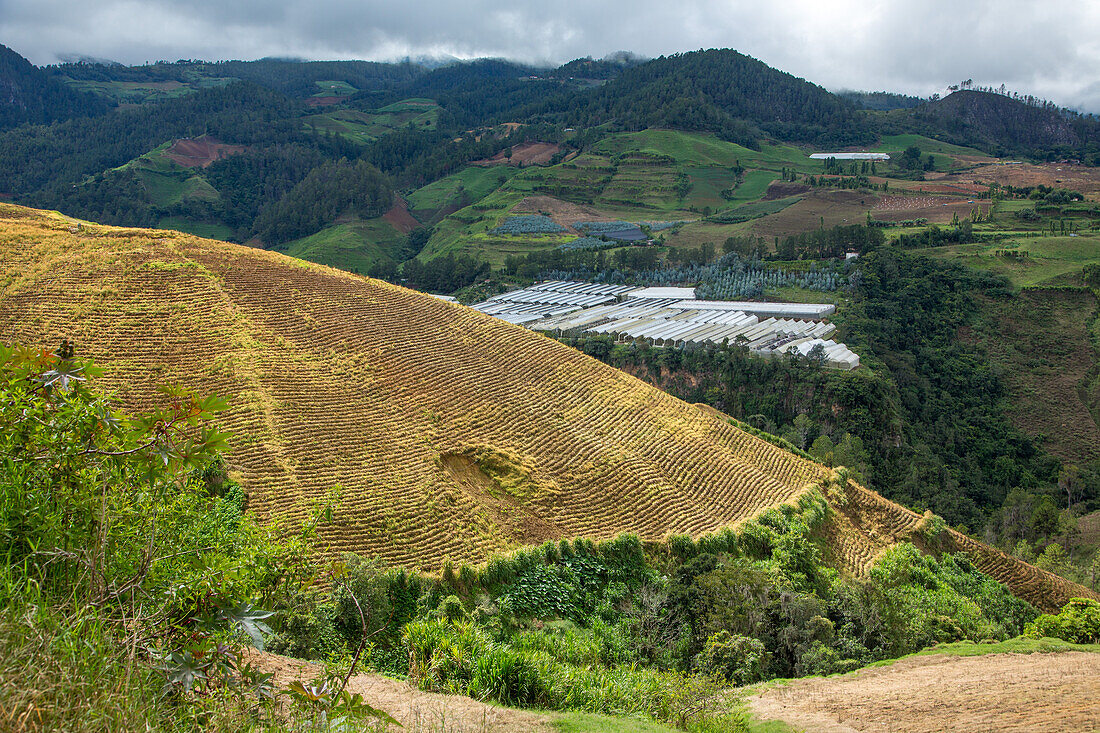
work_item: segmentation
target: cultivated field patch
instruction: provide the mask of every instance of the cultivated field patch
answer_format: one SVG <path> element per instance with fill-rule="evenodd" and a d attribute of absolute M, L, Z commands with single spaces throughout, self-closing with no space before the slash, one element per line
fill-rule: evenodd
<path fill-rule="evenodd" d="M 247 150 L 247 146 L 226 144 L 210 136 L 204 136 L 197 138 L 176 140 L 164 153 L 165 157 L 181 166 L 191 168 L 205 168 L 216 161 L 232 155 L 241 153 Z"/>
<path fill-rule="evenodd" d="M 967 657 L 944 654 L 913 656 L 885 666 L 871 667 L 841 676 L 793 680 L 763 690 L 749 698 L 749 709 L 757 718 L 782 721 L 796 728 L 823 733 L 938 733 L 942 731 L 996 731 L 1004 733 L 1028 733 L 1039 730 L 1060 733 L 1075 733 L 1100 729 L 1100 706 L 1096 706 L 1096 692 L 1100 687 L 1100 652 L 1062 652 L 1026 654 L 995 654 Z"/>

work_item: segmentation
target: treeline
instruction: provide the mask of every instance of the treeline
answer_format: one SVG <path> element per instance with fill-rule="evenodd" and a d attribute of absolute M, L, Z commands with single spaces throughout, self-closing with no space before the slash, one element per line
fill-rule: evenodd
<path fill-rule="evenodd" d="M 727 49 L 717 49 L 662 57 L 630 69 L 594 92 L 582 115 L 584 123 L 609 122 L 628 129 L 668 126 L 715 132 L 727 139 L 744 144 L 755 139 L 757 129 L 785 140 L 812 142 L 823 145 L 851 145 L 871 142 L 875 138 L 866 120 L 849 104 L 818 86 L 770 67 L 752 58 Z"/>
<path fill-rule="evenodd" d="M 306 136 L 296 118 L 300 107 L 281 95 L 255 85 L 242 83 L 134 108 L 118 109 L 98 117 L 73 119 L 43 127 L 23 127 L 0 133 L 0 189 L 34 205 L 63 204 L 68 190 L 88 177 L 100 175 L 145 153 L 170 139 L 213 135 L 225 142 L 249 145 L 271 145 L 299 140 Z"/>
<path fill-rule="evenodd" d="M 1058 109 L 1054 104 L 1030 103 L 1027 98 L 1014 98 L 997 93 L 965 89 L 912 109 L 890 111 L 880 118 L 881 134 L 916 133 L 979 149 L 999 157 L 1022 156 L 1053 160 L 1074 157 L 1090 164 L 1100 163 L 1100 122 L 1091 117 Z"/>
<path fill-rule="evenodd" d="M 225 61 L 209 62 L 198 60 L 161 61 L 135 66 L 84 62 L 66 63 L 46 67 L 44 71 L 59 77 L 91 81 L 120 81 L 142 83 L 156 83 L 170 81 L 201 86 L 204 79 L 230 79 L 250 81 L 290 96 L 301 97 L 310 96 L 322 91 L 316 81 L 342 81 L 360 90 L 371 90 L 408 82 L 425 72 L 424 67 L 409 62 L 389 63 L 362 61 L 305 61 L 270 59 L 251 61 Z"/>
<path fill-rule="evenodd" d="M 824 228 L 786 237 L 777 243 L 775 257 L 782 260 L 844 258 L 847 252 L 862 252 L 882 244 L 885 240 L 885 234 L 875 227 L 859 225 L 839 225 L 828 229 Z"/>
<path fill-rule="evenodd" d="M 388 279 L 402 281 L 409 286 L 419 290 L 441 293 L 451 293 L 470 285 L 478 280 L 490 276 L 490 264 L 469 255 L 455 255 L 451 253 L 423 262 L 413 257 L 399 267 L 389 263 L 378 265 L 375 275 Z"/>
<path fill-rule="evenodd" d="M 266 245 L 277 245 L 315 233 L 344 214 L 354 214 L 364 219 L 382 215 L 393 203 L 393 189 L 390 180 L 376 168 L 366 161 L 349 162 L 346 158 L 314 168 L 308 174 L 274 205 L 265 210 L 256 220 L 255 228 Z"/>
<path fill-rule="evenodd" d="M 31 64 L 24 58 L 8 47 L 0 45 L 0 130 L 25 124 L 42 125 L 71 118 L 95 116 L 105 113 L 109 107 L 107 102 L 90 94 L 76 92 Z"/>
<path fill-rule="evenodd" d="M 257 233 L 254 224 L 262 211 L 276 203 L 312 171 L 326 162 L 326 155 L 319 148 L 296 142 L 251 149 L 216 161 L 206 168 L 204 176 L 221 194 L 220 220 L 235 230 L 235 239 L 243 242 Z"/>

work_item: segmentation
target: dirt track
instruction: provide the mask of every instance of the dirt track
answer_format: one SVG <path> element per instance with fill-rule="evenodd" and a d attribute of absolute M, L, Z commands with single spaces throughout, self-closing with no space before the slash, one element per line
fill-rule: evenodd
<path fill-rule="evenodd" d="M 766 690 L 749 698 L 750 709 L 759 719 L 783 721 L 799 729 L 821 733 L 928 733 L 946 731 L 1077 733 L 1100 730 L 1100 654 L 1080 652 L 1024 654 L 999 654 L 971 657 L 933 655 L 909 658 L 885 667 L 868 668 L 842 677 L 802 679 Z"/>
<path fill-rule="evenodd" d="M 356 674 L 349 681 L 348 692 L 361 694 L 365 702 L 390 714 L 402 724 L 402 730 L 411 732 L 428 731 L 435 733 L 467 733 L 487 731 L 517 733 L 551 731 L 550 716 L 489 705 L 467 697 L 423 692 L 404 682 L 373 674 Z M 274 672 L 277 685 L 283 687 L 294 679 L 308 682 L 322 673 L 319 665 L 268 653 L 254 653 L 248 658 L 256 668 L 266 672 Z"/>

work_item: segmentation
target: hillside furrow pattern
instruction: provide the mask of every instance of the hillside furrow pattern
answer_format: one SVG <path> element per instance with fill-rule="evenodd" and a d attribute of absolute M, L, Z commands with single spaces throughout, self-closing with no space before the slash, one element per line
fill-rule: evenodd
<path fill-rule="evenodd" d="M 267 252 L 178 233 L 80 225 L 58 215 L 0 204 L 0 340 L 50 348 L 65 338 L 106 369 L 100 383 L 130 409 L 154 405 L 157 384 L 178 384 L 229 398 L 232 407 L 220 420 L 233 436 L 226 463 L 248 492 L 250 508 L 264 517 L 301 521 L 331 489 L 340 497 L 335 523 L 322 529 L 319 548 L 326 553 L 353 551 L 399 566 L 435 570 L 445 562 L 483 562 L 492 554 L 547 539 L 582 536 L 598 540 L 631 531 L 650 541 L 684 533 L 697 536 L 749 519 L 768 507 L 792 501 L 831 472 L 738 429 L 721 415 L 709 414 L 548 338 L 414 291 Z M 844 569 L 859 572 L 908 525 L 904 509 L 893 521 L 888 510 L 866 511 L 868 527 L 846 520 L 835 550 Z M 1009 557 L 957 540 L 995 575 L 1043 589 L 1050 585 Z M 477 464 L 483 476 L 463 479 L 448 456 L 498 456 L 509 465 Z"/>

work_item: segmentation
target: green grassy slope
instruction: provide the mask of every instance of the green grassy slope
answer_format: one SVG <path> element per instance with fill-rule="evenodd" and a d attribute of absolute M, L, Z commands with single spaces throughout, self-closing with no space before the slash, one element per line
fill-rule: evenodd
<path fill-rule="evenodd" d="M 351 272 L 368 273 L 374 264 L 382 260 L 396 259 L 405 237 L 381 217 L 368 220 L 356 220 L 338 223 L 310 236 L 288 243 L 283 250 L 291 256 Z"/>

